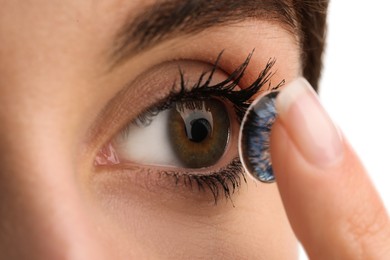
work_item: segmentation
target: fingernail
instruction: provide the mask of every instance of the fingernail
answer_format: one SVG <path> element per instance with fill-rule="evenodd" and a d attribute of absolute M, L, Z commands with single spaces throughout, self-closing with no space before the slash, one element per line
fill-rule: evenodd
<path fill-rule="evenodd" d="M 325 168 L 329 167 L 340 161 L 343 156 L 343 143 L 338 131 L 329 116 L 321 105 L 315 92 L 308 82 L 303 78 L 299 78 L 291 83 L 282 90 L 276 100 L 276 108 L 280 119 L 290 137 L 306 160 L 310 163 Z"/>

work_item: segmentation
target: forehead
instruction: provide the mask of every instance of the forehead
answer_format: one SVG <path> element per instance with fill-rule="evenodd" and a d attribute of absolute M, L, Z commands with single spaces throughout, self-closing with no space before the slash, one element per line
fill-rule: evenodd
<path fill-rule="evenodd" d="M 72 59 L 70 53 L 75 57 L 88 54 L 94 55 L 90 60 L 96 59 L 96 53 L 100 51 L 101 57 L 113 54 L 114 59 L 121 59 L 167 40 L 184 35 L 193 35 L 210 28 L 237 23 L 247 20 L 267 21 L 275 23 L 289 32 L 291 37 L 296 38 L 294 13 L 284 0 L 265 0 L 261 1 L 245 0 L 238 1 L 234 0 L 198 0 L 194 1 L 180 0 L 86 0 L 81 1 L 75 0 L 64 1 L 56 0 L 44 0 L 14 1 L 0 0 L 0 39 L 1 43 L 0 52 L 10 59 L 25 61 L 26 57 L 35 61 L 44 58 L 45 62 L 56 64 L 61 70 L 61 64 L 56 61 Z M 80 65 L 80 61 L 70 61 L 76 65 Z M 58 49 L 60 52 L 51 52 Z"/>
<path fill-rule="evenodd" d="M 49 0 L 15 1 L 0 0 L 0 32 L 13 31 L 13 34 L 27 34 L 34 31 L 39 31 L 41 37 L 46 37 L 53 33 L 53 27 L 57 31 L 63 30 L 65 35 L 78 30 L 89 31 L 96 37 L 111 37 L 116 34 L 123 40 L 123 44 L 128 44 L 126 36 L 138 39 L 140 45 L 144 45 L 154 39 L 159 39 L 176 29 L 188 33 L 193 33 L 212 26 L 237 22 L 247 19 L 254 19 L 278 22 L 282 26 L 294 34 L 295 26 L 294 10 L 283 0 L 266 0 L 262 1 L 244 0 L 239 1 L 231 0 L 217 0 L 213 1 L 205 0 L 190 1 L 184 0 L 147 0 L 143 1 L 137 0 L 128 1 L 124 0 L 85 0 L 81 1 L 73 0 L 69 1 Z M 130 34 L 123 37 L 125 33 Z"/>

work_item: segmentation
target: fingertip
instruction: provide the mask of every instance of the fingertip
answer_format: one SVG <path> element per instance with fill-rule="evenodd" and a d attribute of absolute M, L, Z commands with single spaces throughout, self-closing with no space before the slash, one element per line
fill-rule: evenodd
<path fill-rule="evenodd" d="M 291 139 L 295 144 L 299 151 L 306 160 L 317 167 L 327 168 L 333 166 L 342 160 L 344 150 L 343 142 L 338 130 L 325 110 L 320 103 L 318 97 L 308 82 L 304 78 L 299 78 L 291 83 L 282 90 L 278 96 L 276 102 L 276 106 L 279 118 Z"/>

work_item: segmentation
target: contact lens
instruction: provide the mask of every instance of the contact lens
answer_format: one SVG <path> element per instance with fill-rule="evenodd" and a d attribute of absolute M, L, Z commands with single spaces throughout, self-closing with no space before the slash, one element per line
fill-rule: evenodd
<path fill-rule="evenodd" d="M 262 182 L 271 183 L 275 181 L 270 154 L 270 134 L 272 126 L 275 121 L 277 115 L 275 105 L 275 100 L 279 92 L 275 91 L 259 97 L 250 105 L 243 119 L 241 126 L 239 138 L 239 153 L 240 159 L 247 173 L 248 173 L 256 179 Z"/>

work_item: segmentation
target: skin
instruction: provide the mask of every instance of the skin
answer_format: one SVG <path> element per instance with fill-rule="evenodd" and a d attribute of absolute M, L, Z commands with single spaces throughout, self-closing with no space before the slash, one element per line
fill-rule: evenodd
<path fill-rule="evenodd" d="M 331 196 L 310 196 L 295 191 L 304 189 L 310 192 L 313 187 L 300 172 L 307 171 L 302 160 L 290 160 L 285 164 L 282 155 L 288 153 L 298 156 L 294 149 L 283 149 L 279 144 L 290 145 L 289 126 L 295 123 L 287 120 L 276 124 L 272 136 L 272 149 L 282 201 L 276 185 L 259 184 L 249 180 L 230 200 L 221 199 L 215 206 L 211 194 L 176 185 L 171 181 L 157 177 L 159 169 L 155 167 L 150 174 L 142 174 L 146 167 L 141 165 L 131 168 L 93 167 L 97 152 L 118 133 L 126 123 L 130 122 L 144 110 L 162 99 L 169 91 L 172 83 L 177 77 L 177 63 L 184 62 L 189 80 L 196 78 L 203 69 L 210 66 L 221 50 L 226 50 L 220 64 L 225 73 L 232 72 L 255 47 L 256 51 L 240 87 L 245 87 L 253 81 L 271 56 L 279 60 L 272 82 L 280 82 L 283 78 L 288 83 L 300 75 L 299 48 L 293 35 L 274 22 L 252 20 L 229 26 L 210 28 L 194 35 L 170 39 L 132 57 L 111 71 L 107 57 L 114 35 L 128 13 L 138 13 L 149 1 L 12 1 L 0 0 L 0 153 L 0 259 L 155 259 L 189 258 L 258 259 L 297 259 L 295 236 L 288 221 L 313 258 L 327 252 L 348 248 L 346 256 L 353 258 L 354 247 L 359 243 L 350 243 L 338 232 L 325 232 L 327 240 L 348 242 L 328 245 L 312 238 L 313 229 L 306 230 L 305 224 L 314 209 L 331 212 L 329 219 L 314 218 L 310 220 L 319 231 L 334 221 L 343 221 L 333 207 L 314 208 L 316 203 L 330 205 L 336 200 Z M 352 179 L 342 190 L 348 195 L 355 187 L 362 188 L 369 187 L 363 203 L 352 201 L 353 196 L 345 196 L 343 216 L 357 212 L 364 212 L 363 223 L 372 224 L 374 212 L 382 216 L 384 231 L 371 233 L 352 231 L 358 242 L 363 236 L 369 252 L 380 252 L 386 257 L 385 243 L 374 241 L 388 241 L 388 218 L 366 177 Z M 338 167 L 328 169 L 340 175 L 350 166 L 358 176 L 365 176 L 354 156 L 344 156 Z M 332 194 L 337 187 L 330 183 L 323 186 Z M 234 157 L 236 152 L 232 148 L 226 156 Z M 364 210 L 373 204 L 376 211 Z M 316 179 L 319 184 L 327 174 Z M 346 145 L 346 155 L 350 154 L 350 147 Z"/>
<path fill-rule="evenodd" d="M 173 180 L 158 176 L 159 167 L 153 167 L 152 174 L 145 174 L 146 165 L 134 168 L 93 167 L 97 152 L 122 129 L 145 109 L 155 104 L 167 95 L 174 80 L 179 78 L 178 63 L 184 68 L 190 80 L 195 80 L 205 68 L 210 67 L 220 52 L 225 49 L 218 75 L 220 79 L 240 65 L 254 48 L 265 51 L 256 51 L 240 87 L 244 87 L 256 79 L 270 57 L 284 57 L 292 62 L 278 64 L 273 81 L 291 80 L 299 74 L 299 50 L 292 35 L 279 25 L 261 21 L 242 22 L 238 25 L 211 28 L 194 35 L 170 39 L 134 56 L 110 70 L 111 63 L 108 58 L 114 35 L 127 15 L 140 12 L 148 1 L 39 1 L 0 1 L 0 105 L 0 149 L 2 155 L 0 159 L 0 259 L 107 259 L 238 258 L 289 259 L 296 256 L 296 240 L 288 223 L 276 186 L 259 184 L 250 181 L 231 197 L 231 201 L 220 196 L 217 206 L 210 192 L 200 192 L 181 185 L 176 187 Z M 229 149 L 225 158 L 237 156 L 237 149 Z M 218 165 L 209 170 L 219 170 Z M 235 139 L 239 134 L 235 128 Z"/>

